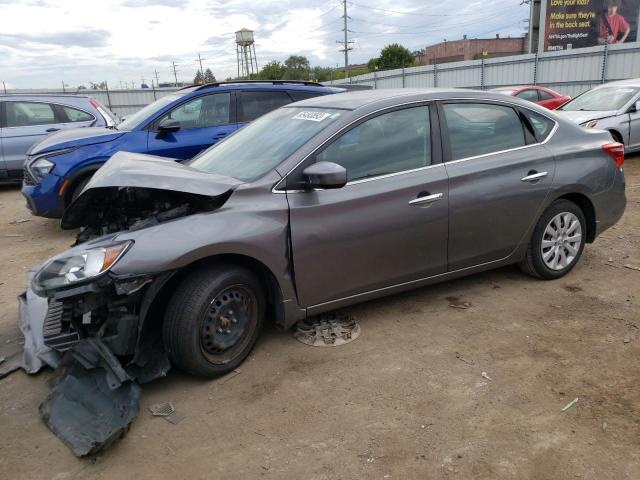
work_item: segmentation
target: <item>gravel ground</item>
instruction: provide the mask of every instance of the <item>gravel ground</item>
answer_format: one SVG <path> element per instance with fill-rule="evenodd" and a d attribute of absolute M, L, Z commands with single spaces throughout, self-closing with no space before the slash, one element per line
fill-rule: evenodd
<path fill-rule="evenodd" d="M 19 371 L 0 381 L 0 479 L 151 479 L 166 478 L 283 479 L 390 479 L 640 479 L 640 272 L 624 265 L 640 267 L 640 156 L 626 161 L 628 209 L 620 223 L 586 248 L 582 260 L 569 276 L 554 282 L 537 281 L 520 274 L 515 268 L 506 268 L 348 308 L 360 322 L 363 334 L 355 342 L 338 348 L 312 348 L 299 343 L 290 335 L 267 329 L 237 375 L 213 381 L 194 380 L 177 372 L 144 388 L 140 413 L 127 436 L 110 450 L 90 459 L 77 459 L 42 423 L 36 409 L 48 392 L 49 371 L 30 377 Z M 0 186 L 0 357 L 20 348 L 15 297 L 23 289 L 26 269 L 70 245 L 74 232 L 61 232 L 56 221 L 29 216 L 17 188 Z M 184 419 L 176 425 L 150 416 L 146 408 L 160 401 L 172 401 Z M 561 409 L 576 397 L 580 400 L 565 412 Z M 470 308 L 451 308 L 468 302 Z"/>

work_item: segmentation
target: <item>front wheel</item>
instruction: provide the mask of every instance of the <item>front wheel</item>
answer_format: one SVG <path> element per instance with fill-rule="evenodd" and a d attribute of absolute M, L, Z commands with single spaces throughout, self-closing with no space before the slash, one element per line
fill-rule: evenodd
<path fill-rule="evenodd" d="M 200 377 L 213 378 L 225 374 L 233 370 L 248 356 L 256 341 L 263 323 L 265 311 L 265 298 L 262 286 L 254 274 L 245 268 L 229 265 L 221 265 L 211 268 L 203 268 L 190 273 L 178 287 L 169 302 L 165 315 L 163 327 L 164 344 L 172 363 L 184 371 Z"/>
<path fill-rule="evenodd" d="M 566 200 L 558 200 L 553 203 L 542 215 L 535 227 L 525 259 L 520 265 L 523 272 L 536 277 L 546 279 L 555 279 L 564 276 L 576 265 L 583 251 L 586 234 L 586 222 L 582 210 L 573 202 Z"/>

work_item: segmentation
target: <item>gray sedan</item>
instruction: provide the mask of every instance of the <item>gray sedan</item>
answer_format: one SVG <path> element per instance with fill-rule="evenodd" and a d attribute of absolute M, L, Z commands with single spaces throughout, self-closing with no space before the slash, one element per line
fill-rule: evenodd
<path fill-rule="evenodd" d="M 577 263 L 585 246 L 618 221 L 625 208 L 623 149 L 606 131 L 584 129 L 543 108 L 505 95 L 458 90 L 378 90 L 326 96 L 307 100 L 271 112 L 184 165 L 163 158 L 120 152 L 110 159 L 68 209 L 62 221 L 63 228 L 82 227 L 75 247 L 50 259 L 34 274 L 30 289 L 23 297 L 26 332 L 45 345 L 34 354 L 49 363 L 59 352 L 81 350 L 82 366 L 95 361 L 144 382 L 164 374 L 171 364 L 198 376 L 213 377 L 233 370 L 248 356 L 266 320 L 285 330 L 304 318 L 367 300 L 511 264 L 519 264 L 523 271 L 537 278 L 551 280 L 565 276 Z M 31 302 L 45 302 L 42 315 L 28 306 Z M 127 359 L 118 370 L 116 358 Z"/>
<path fill-rule="evenodd" d="M 612 82 L 597 87 L 582 94 L 556 110 L 559 114 L 584 127 L 601 129 L 610 132 L 615 141 L 623 143 L 627 153 L 640 151 L 640 79 L 634 79 L 617 82 Z"/>

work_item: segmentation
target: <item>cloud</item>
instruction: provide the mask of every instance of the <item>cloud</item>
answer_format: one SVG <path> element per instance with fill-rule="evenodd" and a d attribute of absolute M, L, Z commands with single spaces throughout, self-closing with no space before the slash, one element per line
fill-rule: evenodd
<path fill-rule="evenodd" d="M 74 46 L 86 48 L 102 47 L 107 45 L 111 33 L 105 30 L 88 30 L 68 31 L 54 33 L 32 34 L 0 34 L 0 42 L 6 45 L 16 48 L 23 48 L 25 42 L 29 44 L 50 45 L 65 47 L 70 47 Z"/>
<path fill-rule="evenodd" d="M 336 42 L 342 39 L 342 8 L 340 2 L 310 2 L 306 0 L 105 0 L 91 3 L 90 11 L 81 7 L 83 0 L 0 0 L 2 15 L 0 26 L 0 49 L 3 79 L 21 87 L 56 87 L 60 78 L 73 85 L 104 79 L 115 85 L 121 80 L 130 82 L 144 76 L 148 80 L 156 69 L 162 82 L 174 77 L 168 66 L 175 60 L 180 80 L 192 79 L 198 67 L 195 59 L 199 53 L 205 58 L 203 67 L 212 69 L 219 79 L 236 75 L 235 31 L 244 27 L 255 30 L 256 50 L 259 66 L 273 60 L 284 61 L 289 55 L 300 54 L 307 56 L 314 67 L 342 65 L 343 57 Z M 528 17 L 528 6 L 520 6 L 520 0 L 453 0 L 435 3 L 422 0 L 350 0 L 349 4 L 349 39 L 354 42 L 349 56 L 351 63 L 365 63 L 388 44 L 397 42 L 414 51 L 447 38 L 452 41 L 466 33 L 469 37 L 522 34 L 524 25 L 518 21 Z"/>
<path fill-rule="evenodd" d="M 186 0 L 126 0 L 121 6 L 133 8 L 152 7 L 161 6 L 175 8 L 179 8 L 186 7 Z"/>

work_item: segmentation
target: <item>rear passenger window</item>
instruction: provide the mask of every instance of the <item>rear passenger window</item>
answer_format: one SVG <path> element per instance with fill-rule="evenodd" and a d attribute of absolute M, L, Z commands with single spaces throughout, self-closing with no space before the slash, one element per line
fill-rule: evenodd
<path fill-rule="evenodd" d="M 539 97 L 541 101 L 549 100 L 554 98 L 552 95 L 545 91 L 541 90 L 539 92 Z"/>
<path fill-rule="evenodd" d="M 70 122 L 84 122 L 91 121 L 95 118 L 88 113 L 81 110 L 77 109 L 71 107 L 63 106 L 63 109 L 66 115 Z"/>
<path fill-rule="evenodd" d="M 555 122 L 540 114 L 527 110 L 523 109 L 523 113 L 529 121 L 534 130 L 534 133 L 538 142 L 542 142 L 548 137 L 554 126 Z"/>
<path fill-rule="evenodd" d="M 456 160 L 521 147 L 526 145 L 523 126 L 517 113 L 513 108 L 500 105 L 488 104 L 461 103 L 457 104 L 450 103 L 443 105 L 449 137 L 452 160 Z"/>
<path fill-rule="evenodd" d="M 538 91 L 533 89 L 528 89 L 530 90 L 525 90 L 517 94 L 516 97 L 533 102 L 537 102 L 539 99 L 538 95 Z"/>
<path fill-rule="evenodd" d="M 6 104 L 6 119 L 7 127 L 12 127 L 33 126 L 51 124 L 57 123 L 52 105 L 47 103 L 35 102 L 18 102 L 8 101 Z"/>
<path fill-rule="evenodd" d="M 238 109 L 239 122 L 249 122 L 269 112 L 292 102 L 292 98 L 284 91 L 246 91 L 240 93 Z"/>
<path fill-rule="evenodd" d="M 289 95 L 293 98 L 294 101 L 301 101 L 306 99 L 313 98 L 319 96 L 324 95 L 323 93 L 307 91 L 303 91 L 291 90 L 293 91 L 288 91 Z"/>
<path fill-rule="evenodd" d="M 399 110 L 378 116 L 366 121 L 343 135 L 318 155 L 317 160 L 333 162 L 346 167 L 348 181 L 352 181 L 420 168 L 431 165 L 431 145 L 429 107 L 424 106 Z"/>

